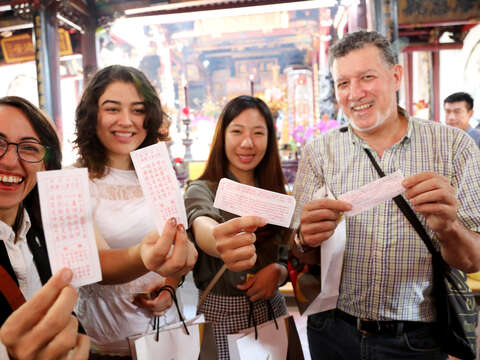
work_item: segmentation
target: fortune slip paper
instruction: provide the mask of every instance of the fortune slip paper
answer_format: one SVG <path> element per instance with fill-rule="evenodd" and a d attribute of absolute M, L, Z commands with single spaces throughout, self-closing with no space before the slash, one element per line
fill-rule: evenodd
<path fill-rule="evenodd" d="M 219 183 L 214 203 L 214 207 L 231 213 L 240 216 L 258 216 L 264 218 L 268 223 L 288 228 L 290 225 L 295 208 L 295 197 L 239 183 L 226 178 L 222 178 Z"/>
<path fill-rule="evenodd" d="M 50 264 L 53 274 L 65 267 L 70 268 L 73 273 L 72 285 L 78 287 L 100 281 L 102 278 L 97 246 L 94 231 L 90 200 L 88 178 L 88 172 L 86 168 L 43 171 L 37 174 L 42 220 Z"/>
<path fill-rule="evenodd" d="M 396 172 L 372 182 L 357 189 L 343 194 L 338 197 L 338 199 L 348 202 L 352 204 L 352 210 L 345 212 L 345 215 L 350 216 L 354 216 L 374 207 L 403 193 L 406 189 L 401 184 L 404 179 L 402 172 L 398 169 Z"/>

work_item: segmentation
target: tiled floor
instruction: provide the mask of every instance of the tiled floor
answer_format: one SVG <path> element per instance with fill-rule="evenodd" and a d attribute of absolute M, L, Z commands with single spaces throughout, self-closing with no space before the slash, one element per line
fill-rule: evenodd
<path fill-rule="evenodd" d="M 196 313 L 196 307 L 198 296 L 198 292 L 194 284 L 193 279 L 190 272 L 187 277 L 183 286 L 179 289 L 181 300 L 184 306 L 184 314 L 187 319 L 192 318 Z M 303 349 L 305 360 L 310 360 L 310 355 L 308 349 L 307 337 L 306 332 L 306 317 L 301 317 L 293 301 L 287 298 L 288 311 L 294 318 L 302 345 L 302 349 Z"/>

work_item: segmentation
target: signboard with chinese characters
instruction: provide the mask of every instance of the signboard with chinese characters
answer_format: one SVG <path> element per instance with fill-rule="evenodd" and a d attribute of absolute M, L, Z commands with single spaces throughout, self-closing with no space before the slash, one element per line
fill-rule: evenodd
<path fill-rule="evenodd" d="M 414 0 L 398 0 L 398 21 L 400 25 L 413 24 L 467 21 L 480 17 L 480 1 L 464 0 L 438 0 L 434 1 Z"/>
<path fill-rule="evenodd" d="M 34 61 L 34 51 L 32 35 L 29 33 L 25 34 L 15 35 L 10 37 L 1 39 L 1 47 L 6 63 L 13 63 L 29 61 Z M 65 29 L 58 29 L 59 37 L 59 42 L 60 56 L 69 55 L 73 53 L 69 34 Z"/>

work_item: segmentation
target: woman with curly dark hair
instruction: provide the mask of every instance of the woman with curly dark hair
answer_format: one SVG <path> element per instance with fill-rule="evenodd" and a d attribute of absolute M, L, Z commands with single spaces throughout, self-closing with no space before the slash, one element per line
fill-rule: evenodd
<path fill-rule="evenodd" d="M 147 235 L 155 229 L 153 217 L 144 197 L 130 157 L 130 152 L 156 143 L 160 138 L 160 130 L 165 117 L 160 101 L 153 87 L 142 72 L 132 67 L 113 65 L 100 70 L 94 75 L 85 89 L 76 112 L 76 144 L 79 154 L 77 165 L 89 168 L 93 216 L 97 231 L 103 278 L 102 284 L 93 284 L 79 288 L 79 299 L 76 311 L 94 346 L 90 359 L 102 359 L 111 356 L 129 357 L 130 351 L 126 337 L 147 331 L 152 315 L 162 313 L 166 322 L 176 321 L 175 309 L 169 309 L 172 302 L 169 293 L 163 292 L 152 300 L 142 297 L 135 297 L 135 294 L 151 291 L 166 284 L 176 287 L 181 276 L 191 269 L 196 259 L 196 250 L 188 240 L 185 229 L 173 219 L 166 222 L 159 244 L 176 244 L 173 254 L 182 251 L 184 264 L 178 271 L 166 272 L 156 266 L 150 268 L 142 255 L 153 246 L 152 239 L 159 235 Z M 166 257 L 166 253 L 151 261 L 159 263 Z M 147 272 L 147 268 L 171 277 L 164 278 L 153 272 Z M 104 249 L 118 249 L 114 252 L 104 253 Z M 167 252 L 170 246 L 162 246 Z"/>

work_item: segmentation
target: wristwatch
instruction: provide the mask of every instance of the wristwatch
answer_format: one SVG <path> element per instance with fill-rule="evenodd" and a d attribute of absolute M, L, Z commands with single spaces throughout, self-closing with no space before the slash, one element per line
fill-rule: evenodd
<path fill-rule="evenodd" d="M 298 252 L 302 253 L 306 253 L 315 249 L 316 248 L 306 245 L 302 234 L 301 235 L 300 227 L 296 229 L 294 237 L 294 243 Z"/>

